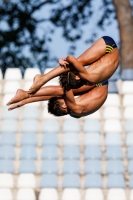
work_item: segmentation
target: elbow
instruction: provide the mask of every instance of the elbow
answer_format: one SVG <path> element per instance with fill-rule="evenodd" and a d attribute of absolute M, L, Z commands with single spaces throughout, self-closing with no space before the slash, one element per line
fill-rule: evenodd
<path fill-rule="evenodd" d="M 97 78 L 98 77 L 95 77 L 91 75 L 88 73 L 87 76 L 83 77 L 83 78 L 87 80 L 89 85 L 92 86 L 99 82 Z"/>
<path fill-rule="evenodd" d="M 73 113 L 78 114 L 76 115 L 81 115 L 83 110 L 80 108 L 75 107 L 75 108 L 72 109 Z"/>
<path fill-rule="evenodd" d="M 73 60 L 74 56 L 70 55 L 66 57 L 66 60 L 71 63 Z"/>

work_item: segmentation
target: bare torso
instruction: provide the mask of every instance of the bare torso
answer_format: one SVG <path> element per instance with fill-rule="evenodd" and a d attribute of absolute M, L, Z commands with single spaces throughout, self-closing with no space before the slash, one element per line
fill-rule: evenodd
<path fill-rule="evenodd" d="M 70 111 L 70 115 L 74 117 L 81 117 L 92 114 L 93 113 L 99 109 L 103 104 L 105 101 L 107 97 L 108 91 L 108 85 L 103 85 L 105 86 L 97 87 L 96 87 L 91 90 L 80 96 L 75 99 L 77 105 L 81 108 L 80 113 L 76 113 L 72 111 Z"/>
<path fill-rule="evenodd" d="M 109 79 L 115 71 L 117 69 L 119 62 L 119 53 L 117 48 L 113 49 L 111 53 L 106 54 L 103 56 L 98 60 L 92 64 L 86 69 L 88 73 L 93 74 L 94 78 L 99 80 L 99 82 L 102 82 Z"/>

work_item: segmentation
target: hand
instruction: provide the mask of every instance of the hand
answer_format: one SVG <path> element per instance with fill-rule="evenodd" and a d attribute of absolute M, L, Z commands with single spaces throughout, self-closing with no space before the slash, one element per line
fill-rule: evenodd
<path fill-rule="evenodd" d="M 67 64 L 68 66 L 69 64 L 66 60 L 66 58 L 60 58 L 58 61 L 61 66 L 65 68 L 67 68 Z"/>

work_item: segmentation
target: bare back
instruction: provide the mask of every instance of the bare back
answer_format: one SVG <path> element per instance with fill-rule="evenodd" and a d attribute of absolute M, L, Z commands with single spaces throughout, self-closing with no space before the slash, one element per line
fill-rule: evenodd
<path fill-rule="evenodd" d="M 79 76 L 83 79 L 88 81 L 87 85 L 92 85 L 97 83 L 102 82 L 109 79 L 113 74 L 117 68 L 119 63 L 119 54 L 117 46 L 115 42 L 112 38 L 107 36 L 104 36 L 98 40 L 77 59 L 81 64 L 82 65 L 89 65 L 89 67 L 87 69 L 88 74 L 87 72 L 86 76 L 84 71 L 84 74 L 79 72 Z"/>
<path fill-rule="evenodd" d="M 103 56 L 97 61 L 90 65 L 87 69 L 88 74 L 92 77 L 91 78 L 95 80 L 94 82 L 102 82 L 109 79 L 115 71 L 117 69 L 119 62 L 119 53 L 117 48 L 113 49 L 110 53 L 106 54 Z"/>
<path fill-rule="evenodd" d="M 81 117 L 92 114 L 93 113 L 99 109 L 103 104 L 105 101 L 107 97 L 108 91 L 108 85 L 103 85 L 105 86 L 97 87 L 96 87 L 80 96 L 75 99 L 77 105 L 81 107 L 82 108 L 82 112 L 83 113 L 79 114 L 73 112 L 70 112 L 70 115 L 74 117 Z"/>

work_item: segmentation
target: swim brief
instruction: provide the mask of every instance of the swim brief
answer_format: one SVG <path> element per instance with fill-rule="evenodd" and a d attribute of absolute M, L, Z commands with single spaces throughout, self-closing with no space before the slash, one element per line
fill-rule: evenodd
<path fill-rule="evenodd" d="M 106 85 L 108 85 L 108 81 L 108 80 L 101 83 L 98 83 L 94 86 L 98 87 Z"/>
<path fill-rule="evenodd" d="M 102 38 L 103 38 L 106 44 L 106 54 L 111 52 L 114 48 L 117 48 L 117 46 L 115 42 L 111 37 L 107 36 L 103 36 Z"/>

